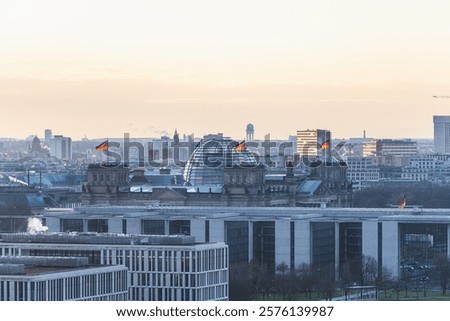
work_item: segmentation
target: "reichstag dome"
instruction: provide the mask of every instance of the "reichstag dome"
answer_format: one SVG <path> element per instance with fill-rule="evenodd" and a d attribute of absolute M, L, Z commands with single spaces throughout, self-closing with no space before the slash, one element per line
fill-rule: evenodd
<path fill-rule="evenodd" d="M 223 186 L 224 182 L 224 168 L 231 168 L 235 165 L 239 165 L 249 167 L 258 165 L 256 158 L 245 146 L 245 144 L 226 138 L 214 138 L 212 139 L 203 139 L 194 150 L 185 167 L 184 174 L 185 184 L 189 186 Z"/>

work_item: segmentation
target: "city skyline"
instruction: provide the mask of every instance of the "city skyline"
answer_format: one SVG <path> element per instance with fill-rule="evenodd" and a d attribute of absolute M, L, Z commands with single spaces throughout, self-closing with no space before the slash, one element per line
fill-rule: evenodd
<path fill-rule="evenodd" d="M 67 135 L 76 140 L 86 136 L 90 138 L 121 137 L 126 131 L 133 137 L 154 137 L 165 131 L 200 135 L 220 131 L 231 137 L 244 138 L 246 124 L 255 124 L 255 139 L 261 139 L 269 132 L 273 138 L 286 138 L 300 129 L 327 129 L 333 133 L 333 138 L 361 137 L 364 130 L 369 138 L 433 138 L 433 115 L 447 115 L 450 100 L 432 97 L 450 95 L 450 44 L 444 41 L 450 35 L 449 2 L 438 0 L 425 3 L 417 1 L 348 1 L 336 3 L 332 1 L 229 1 L 222 3 L 198 0 L 188 2 L 172 0 L 161 3 L 137 1 L 131 5 L 116 1 L 45 1 L 3 1 L 0 5 L 0 105 L 5 114 L 0 131 L 0 137 L 24 138 L 33 133 L 40 135 L 47 128 L 52 128 L 54 133 Z"/>

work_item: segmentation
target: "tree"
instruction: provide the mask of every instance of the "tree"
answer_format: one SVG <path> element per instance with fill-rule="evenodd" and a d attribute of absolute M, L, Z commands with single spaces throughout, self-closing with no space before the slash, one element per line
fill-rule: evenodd
<path fill-rule="evenodd" d="M 296 291 L 297 278 L 295 272 L 290 270 L 288 265 L 284 261 L 275 268 L 277 273 L 275 277 L 276 282 L 278 291 L 283 295 L 283 300 L 287 299 L 291 300 Z"/>
<path fill-rule="evenodd" d="M 262 295 L 262 299 L 264 299 L 273 292 L 273 287 L 274 281 L 274 277 L 273 273 L 270 273 L 266 265 L 262 264 L 264 265 L 259 265 L 259 272 L 257 276 L 256 285 L 256 292 Z"/>
<path fill-rule="evenodd" d="M 362 255 L 361 262 L 361 267 L 360 284 L 363 285 L 374 285 L 378 275 L 378 262 L 373 257 L 369 256 Z"/>
<path fill-rule="evenodd" d="M 256 279 L 251 267 L 251 263 L 237 263 L 230 266 L 229 271 L 229 292 L 230 300 L 237 301 L 247 301 L 253 298 L 256 291 Z"/>
<path fill-rule="evenodd" d="M 330 263 L 323 266 L 316 270 L 316 273 L 318 273 L 318 278 L 317 287 L 318 291 L 322 293 L 326 300 L 332 300 L 333 295 L 336 288 L 334 263 Z"/>
<path fill-rule="evenodd" d="M 447 290 L 447 289 L 450 277 L 450 262 L 448 257 L 444 254 L 443 254 L 436 257 L 434 271 L 438 279 L 442 290 L 442 294 L 446 296 Z"/>
<path fill-rule="evenodd" d="M 387 290 L 395 287 L 395 284 L 396 280 L 393 276 L 390 270 L 384 266 L 383 266 L 381 270 L 377 275 L 376 279 L 375 280 L 375 285 L 378 293 L 378 290 L 384 290 L 385 296 L 386 298 Z"/>
<path fill-rule="evenodd" d="M 296 271 L 298 278 L 299 290 L 305 293 L 306 297 L 310 299 L 312 298 L 312 293 L 317 279 L 316 274 L 313 268 L 310 264 L 304 264 L 300 266 L 299 266 Z"/>

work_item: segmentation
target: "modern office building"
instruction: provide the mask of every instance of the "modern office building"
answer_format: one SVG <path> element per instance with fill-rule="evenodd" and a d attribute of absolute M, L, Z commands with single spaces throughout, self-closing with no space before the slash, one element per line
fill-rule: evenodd
<path fill-rule="evenodd" d="M 404 166 L 402 169 L 402 179 L 406 180 L 417 181 L 429 181 L 433 180 L 434 169 L 436 168 L 437 159 L 433 157 L 429 156 L 416 156 L 416 157 L 410 157 L 408 166 Z"/>
<path fill-rule="evenodd" d="M 375 209 L 353 208 L 298 208 L 238 207 L 146 206 L 139 207 L 91 206 L 68 210 L 57 209 L 49 210 L 44 215 L 50 231 L 94 231 L 100 228 L 113 233 L 133 233 L 166 235 L 183 234 L 194 236 L 199 242 L 224 242 L 228 245 L 230 264 L 249 261 L 253 259 L 265 264 L 274 272 L 277 265 L 284 263 L 291 267 L 296 267 L 302 264 L 312 264 L 316 266 L 331 264 L 335 267 L 336 276 L 346 262 L 362 255 L 373 257 L 380 264 L 388 268 L 394 276 L 400 276 L 408 262 L 420 266 L 430 266 L 435 258 L 441 254 L 450 255 L 450 209 L 393 208 Z M 418 250 L 413 253 L 409 249 L 414 245 Z"/>
<path fill-rule="evenodd" d="M 376 157 L 359 157 L 353 156 L 347 158 L 347 179 L 351 182 L 353 190 L 359 190 L 364 187 L 366 182 L 375 182 L 380 180 L 380 170 L 377 166 Z"/>
<path fill-rule="evenodd" d="M 61 160 L 71 160 L 72 158 L 72 139 L 69 137 L 65 137 L 61 135 L 56 135 L 49 141 L 50 155 L 51 156 L 55 157 Z"/>
<path fill-rule="evenodd" d="M 223 243 L 196 243 L 194 237 L 179 235 L 175 236 L 133 235 L 127 235 L 121 234 L 124 228 L 123 224 L 127 225 L 126 219 L 120 219 L 114 223 L 102 215 L 88 220 L 73 218 L 61 221 L 57 219 L 50 219 L 52 225 L 63 223 L 57 230 L 75 231 L 84 229 L 80 224 L 86 223 L 86 230 L 107 232 L 117 230 L 119 234 L 76 233 L 40 234 L 1 234 L 0 254 L 4 256 L 29 256 L 88 257 L 89 264 L 105 266 L 124 266 L 129 269 L 130 276 L 128 300 L 137 301 L 191 301 L 228 300 L 228 247 Z M 142 230 L 155 235 L 160 227 L 158 221 L 148 221 L 143 226 Z M 180 219 L 177 223 L 171 224 L 172 234 L 186 234 L 186 227 Z"/>
<path fill-rule="evenodd" d="M 391 156 L 398 157 L 413 156 L 418 154 L 417 142 L 409 139 L 403 139 L 399 140 L 391 139 L 380 139 L 382 140 L 377 140 L 376 145 L 376 156 Z"/>
<path fill-rule="evenodd" d="M 126 301 L 128 296 L 128 269 L 122 265 L 100 266 L 89 265 L 87 257 L 54 257 L 0 256 L 0 301 L 119 301 Z M 16 252 L 21 250 L 4 247 L 1 252 Z"/>
<path fill-rule="evenodd" d="M 440 154 L 446 154 L 450 153 L 450 116 L 445 116 L 433 115 L 434 131 L 434 152 Z"/>
<path fill-rule="evenodd" d="M 331 133 L 329 130 L 317 129 L 312 130 L 309 129 L 305 130 L 297 130 L 297 154 L 301 157 L 314 159 L 317 158 L 328 161 L 332 160 L 331 159 Z"/>

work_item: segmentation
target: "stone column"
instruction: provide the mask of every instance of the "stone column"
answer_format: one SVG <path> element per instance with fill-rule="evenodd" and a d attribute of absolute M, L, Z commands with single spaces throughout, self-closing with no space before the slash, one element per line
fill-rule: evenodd
<path fill-rule="evenodd" d="M 279 219 L 275 221 L 275 267 L 282 263 L 284 263 L 290 266 L 290 220 L 281 220 Z"/>

